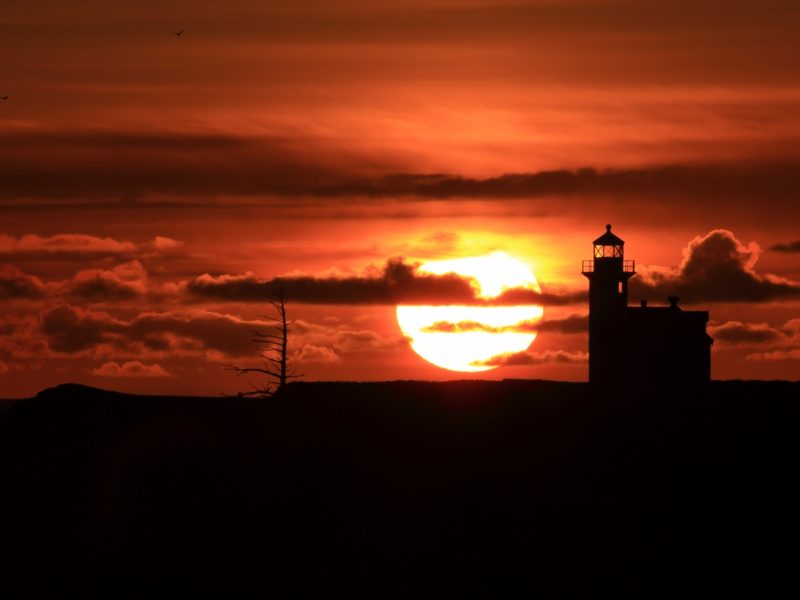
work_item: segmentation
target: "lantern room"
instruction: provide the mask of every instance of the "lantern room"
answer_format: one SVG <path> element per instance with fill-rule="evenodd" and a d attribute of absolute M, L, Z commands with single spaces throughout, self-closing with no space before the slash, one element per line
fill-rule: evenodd
<path fill-rule="evenodd" d="M 594 253 L 594 258 L 623 258 L 623 251 L 624 241 L 611 232 L 612 225 L 607 224 L 605 233 L 593 241 Z"/>

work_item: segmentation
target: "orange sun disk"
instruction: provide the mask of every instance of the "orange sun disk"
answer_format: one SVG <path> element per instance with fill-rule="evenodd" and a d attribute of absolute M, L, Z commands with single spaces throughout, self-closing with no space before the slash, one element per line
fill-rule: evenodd
<path fill-rule="evenodd" d="M 430 363 L 449 370 L 465 372 L 479 372 L 496 368 L 497 357 L 526 351 L 536 337 L 535 325 L 542 320 L 543 306 L 538 303 L 512 306 L 432 305 L 397 305 L 396 312 L 398 324 L 417 354 Z M 526 288 L 540 293 L 540 287 L 534 275 L 524 263 L 498 250 L 489 255 L 428 262 L 419 267 L 421 272 L 440 275 L 451 273 L 474 279 L 479 286 L 479 297 L 490 301 L 509 288 Z"/>

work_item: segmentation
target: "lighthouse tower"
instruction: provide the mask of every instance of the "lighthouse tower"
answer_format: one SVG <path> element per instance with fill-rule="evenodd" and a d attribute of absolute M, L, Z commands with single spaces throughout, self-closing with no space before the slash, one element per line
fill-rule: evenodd
<path fill-rule="evenodd" d="M 593 259 L 583 261 L 582 274 L 589 279 L 589 378 L 590 382 L 608 383 L 621 381 L 625 376 L 621 371 L 624 367 L 623 357 L 626 353 L 626 311 L 628 300 L 628 280 L 636 273 L 634 260 L 624 260 L 624 241 L 612 233 L 610 223 L 605 233 L 593 241 Z"/>
<path fill-rule="evenodd" d="M 634 261 L 624 259 L 624 241 L 611 232 L 611 225 L 606 225 L 606 232 L 593 242 L 593 259 L 583 261 L 582 273 L 589 281 L 589 382 L 607 385 L 668 386 L 701 384 L 709 381 L 711 373 L 711 346 L 713 342 L 705 330 L 710 314 L 706 311 L 685 311 L 679 305 L 679 297 L 668 297 L 669 306 L 650 306 L 644 298 L 638 306 L 628 306 L 628 280 L 636 274 Z"/>

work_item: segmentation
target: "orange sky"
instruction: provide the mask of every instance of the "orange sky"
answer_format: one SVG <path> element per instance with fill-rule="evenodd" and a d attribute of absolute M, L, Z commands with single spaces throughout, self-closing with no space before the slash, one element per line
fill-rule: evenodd
<path fill-rule="evenodd" d="M 800 371 L 800 211 L 797 206 L 800 178 L 800 83 L 798 76 L 800 9 L 794 1 L 652 2 L 582 0 L 514 2 L 440 0 L 363 3 L 344 1 L 128 2 L 11 0 L 0 17 L 0 112 L 0 396 L 28 395 L 53 382 L 76 381 L 123 390 L 212 393 L 237 391 L 244 383 L 221 371 L 219 363 L 248 360 L 247 332 L 264 309 L 250 297 L 200 288 L 198 277 L 258 284 L 283 276 L 339 280 L 336 303 L 321 290 L 313 302 L 293 302 L 292 312 L 303 328 L 295 358 L 308 379 L 436 379 L 460 377 L 422 362 L 406 345 L 393 319 L 393 308 L 348 295 L 346 283 L 375 285 L 389 259 L 402 256 L 413 277 L 413 262 L 505 250 L 530 264 L 553 303 L 544 312 L 556 324 L 540 333 L 532 348 L 536 365 L 500 368 L 484 376 L 586 379 L 586 363 L 558 358 L 586 351 L 586 335 L 563 319 L 586 314 L 579 260 L 590 257 L 590 243 L 610 221 L 641 268 L 637 293 L 659 302 L 671 286 L 693 307 L 711 310 L 714 377 L 797 378 Z M 710 266 L 701 272 L 680 266 L 693 252 Z"/>

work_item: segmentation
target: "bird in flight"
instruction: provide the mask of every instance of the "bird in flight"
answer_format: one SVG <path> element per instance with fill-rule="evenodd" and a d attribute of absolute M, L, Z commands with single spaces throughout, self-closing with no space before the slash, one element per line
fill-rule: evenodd
<path fill-rule="evenodd" d="M 185 30 L 181 30 L 173 33 L 178 37 L 181 36 L 184 32 Z"/>
<path fill-rule="evenodd" d="M 4 100 L 4 101 L 9 99 L 11 97 L 9 96 L 4 96 L 0 97 L 0 99 Z"/>

